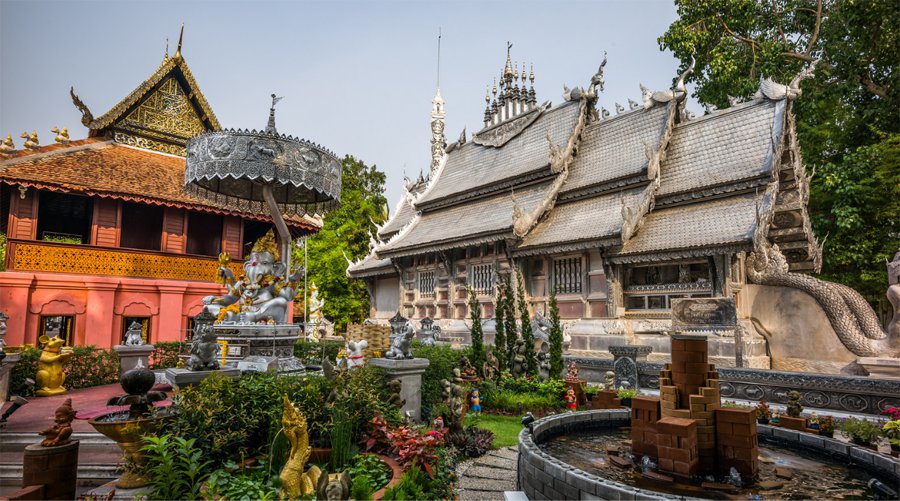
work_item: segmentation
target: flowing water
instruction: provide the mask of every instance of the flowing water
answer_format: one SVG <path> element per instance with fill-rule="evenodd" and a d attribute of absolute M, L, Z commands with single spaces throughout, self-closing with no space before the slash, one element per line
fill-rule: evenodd
<path fill-rule="evenodd" d="M 650 465 L 639 457 L 632 458 L 639 469 L 623 469 L 610 463 L 606 448 L 618 446 L 630 437 L 627 429 L 576 432 L 556 437 L 538 446 L 545 452 L 572 466 L 593 474 L 631 486 L 673 494 L 710 499 L 871 499 L 875 498 L 873 491 L 866 486 L 872 476 L 860 468 L 835 463 L 814 454 L 778 448 L 761 444 L 759 456 L 759 476 L 754 484 L 729 493 L 704 489 L 698 485 L 683 483 L 663 483 L 643 477 L 639 470 Z M 775 469 L 790 471 L 791 479 L 776 478 Z M 783 483 L 780 487 L 766 490 L 762 487 L 777 482 Z M 719 483 L 728 483 L 734 479 L 727 477 L 713 479 Z M 626 455 L 626 447 L 622 446 L 621 455 Z"/>

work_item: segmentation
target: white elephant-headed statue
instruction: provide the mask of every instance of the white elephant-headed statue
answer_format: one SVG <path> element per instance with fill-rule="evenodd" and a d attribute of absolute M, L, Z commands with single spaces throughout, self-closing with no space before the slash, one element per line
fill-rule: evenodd
<path fill-rule="evenodd" d="M 255 242 L 249 257 L 243 264 L 244 274 L 236 279 L 228 265 L 230 258 L 227 253 L 220 254 L 218 275 L 221 282 L 229 291 L 221 296 L 208 296 L 202 299 L 209 311 L 217 317 L 216 323 L 237 324 L 252 324 L 257 323 L 282 324 L 286 322 L 288 304 L 295 298 L 297 284 L 301 281 L 305 270 L 301 267 L 294 269 L 288 275 L 285 263 L 280 260 L 279 251 L 272 230 Z"/>

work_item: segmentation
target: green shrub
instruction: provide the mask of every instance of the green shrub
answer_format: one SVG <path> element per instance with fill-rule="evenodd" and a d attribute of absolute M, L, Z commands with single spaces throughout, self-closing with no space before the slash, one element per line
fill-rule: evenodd
<path fill-rule="evenodd" d="M 555 286 L 551 292 L 549 303 L 549 314 L 551 325 L 550 331 L 548 337 L 550 348 L 550 367 L 549 376 L 553 379 L 558 379 L 562 377 L 563 367 L 564 363 L 563 358 L 563 341 L 564 339 L 560 322 L 560 316 Z"/>
<path fill-rule="evenodd" d="M 393 488 L 386 490 L 383 499 L 387 501 L 392 500 L 444 500 L 456 498 L 453 486 L 456 481 L 455 469 L 456 465 L 456 458 L 451 448 L 438 448 L 438 458 L 437 463 L 429 475 L 418 466 L 414 465 L 408 468 L 401 478 L 400 482 Z"/>
<path fill-rule="evenodd" d="M 563 405 L 563 401 L 561 397 L 524 392 L 518 392 L 510 390 L 483 390 L 482 395 L 483 395 L 482 406 L 487 411 L 493 411 L 510 414 L 522 414 L 526 412 L 534 412 L 543 413 L 560 409 Z"/>
<path fill-rule="evenodd" d="M 142 469 L 154 487 L 149 497 L 155 500 L 169 500 L 173 499 L 188 500 L 199 499 L 202 485 L 209 476 L 212 461 L 204 460 L 203 451 L 196 447 L 194 438 L 188 439 L 166 435 L 157 437 L 151 436 L 145 437 L 146 444 L 142 449 L 146 462 Z"/>
<path fill-rule="evenodd" d="M 77 346 L 72 348 L 74 354 L 63 365 L 63 371 L 67 375 L 63 386 L 68 389 L 75 389 L 117 383 L 120 375 L 120 366 L 117 354 L 112 349 L 100 349 L 94 346 Z M 34 388 L 30 388 L 25 385 L 26 378 L 30 378 L 36 381 L 37 365 L 42 351 L 32 346 L 24 345 L 20 352 L 21 356 L 20 360 L 14 367 L 10 376 L 10 393 L 27 397 L 34 395 Z"/>
<path fill-rule="evenodd" d="M 471 361 L 480 376 L 482 373 L 482 367 L 485 360 L 485 349 L 483 339 L 483 329 L 481 317 L 481 307 L 474 289 L 467 287 L 469 298 L 468 305 L 470 312 L 470 320 L 472 323 L 470 334 L 471 338 L 471 353 L 472 351 Z"/>
<path fill-rule="evenodd" d="M 244 500 L 251 500 L 268 501 L 276 499 L 280 488 L 280 479 L 274 472 L 270 477 L 265 467 L 245 468 L 235 472 L 237 465 L 230 464 L 224 469 L 219 469 L 212 472 L 209 477 L 202 492 L 203 499 Z"/>
<path fill-rule="evenodd" d="M 412 501 L 425 499 L 429 499 L 425 493 L 425 486 L 429 479 L 418 465 L 414 465 L 405 471 L 397 485 L 386 490 L 382 499 L 386 501 Z"/>
<path fill-rule="evenodd" d="M 155 349 L 150 359 L 150 370 L 173 368 L 177 366 L 179 360 L 179 356 L 185 352 L 185 344 L 179 341 L 173 341 L 169 342 L 158 342 L 153 345 Z"/>
<path fill-rule="evenodd" d="M 372 454 L 360 454 L 352 458 L 347 469 L 351 477 L 354 487 L 356 486 L 357 479 L 361 479 L 365 478 L 368 482 L 368 487 L 372 490 L 368 494 L 370 500 L 372 493 L 382 488 L 390 482 L 393 473 L 392 469 L 377 456 Z M 363 498 L 353 496 L 358 500 Z"/>
<path fill-rule="evenodd" d="M 458 368 L 462 357 L 471 355 L 469 346 L 459 350 L 455 350 L 447 345 L 423 346 L 417 342 L 413 342 L 413 356 L 429 359 L 430 363 L 422 376 L 422 406 L 423 418 L 427 420 L 433 419 L 432 408 L 442 401 L 440 381 L 444 379 L 452 380 L 454 368 Z"/>
<path fill-rule="evenodd" d="M 341 471 L 350 459 L 354 424 L 352 418 L 346 410 L 340 406 L 335 406 L 333 413 L 333 426 L 331 432 L 331 440 L 330 471 L 336 472 Z"/>
<path fill-rule="evenodd" d="M 365 475 L 351 476 L 352 481 L 351 492 L 351 499 L 359 501 L 369 501 L 373 499 L 373 495 L 376 489 L 373 488 L 371 481 L 368 476 Z"/>
<path fill-rule="evenodd" d="M 637 389 L 633 388 L 628 388 L 620 387 L 617 391 L 617 398 L 621 399 L 632 398 L 636 397 L 639 393 Z"/>
<path fill-rule="evenodd" d="M 327 359 L 334 364 L 338 353 L 344 346 L 344 343 L 340 341 L 329 341 L 323 340 L 319 342 L 315 342 L 303 339 L 299 339 L 294 346 L 294 356 L 301 360 L 302 363 L 309 365 L 321 365 L 323 360 Z"/>
<path fill-rule="evenodd" d="M 873 421 L 849 417 L 841 422 L 840 427 L 841 432 L 849 436 L 852 441 L 861 444 L 870 444 L 876 441 L 882 433 L 881 427 Z"/>

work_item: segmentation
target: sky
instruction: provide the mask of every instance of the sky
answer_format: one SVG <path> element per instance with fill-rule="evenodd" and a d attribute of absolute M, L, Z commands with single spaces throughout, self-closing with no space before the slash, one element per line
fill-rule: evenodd
<path fill-rule="evenodd" d="M 387 173 L 386 195 L 392 212 L 403 191 L 403 179 L 429 170 L 431 101 L 438 86 L 438 34 L 440 30 L 440 90 L 445 101 L 447 142 L 455 142 L 464 126 L 470 135 L 482 128 L 485 89 L 504 66 L 507 40 L 512 43 L 512 60 L 534 65 L 537 100 L 561 104 L 563 86 L 586 86 L 607 51 L 606 87 L 598 103 L 614 113 L 616 102 L 640 101 L 639 82 L 655 90 L 669 89 L 678 73 L 678 61 L 668 52 L 660 52 L 657 39 L 677 17 L 673 1 L 489 1 L 485 2 L 389 1 L 239 1 L 86 1 L 0 0 L 0 135 L 11 134 L 19 147 L 21 131 L 37 130 L 42 145 L 53 142 L 52 126 L 67 126 L 73 140 L 87 135 L 68 93 L 70 85 L 98 118 L 150 76 L 162 61 L 168 38 L 169 54 L 174 53 L 181 24 L 185 24 L 182 54 L 223 127 L 264 128 L 272 93 L 285 97 L 277 106 L 278 132 L 310 139 L 341 155 L 349 154 Z"/>

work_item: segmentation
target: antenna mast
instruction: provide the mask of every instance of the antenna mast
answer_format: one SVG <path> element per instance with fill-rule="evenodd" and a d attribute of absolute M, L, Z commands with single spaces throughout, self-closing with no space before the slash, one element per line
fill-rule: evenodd
<path fill-rule="evenodd" d="M 440 60 L 441 40 L 442 35 L 441 32 L 441 27 L 439 27 L 439 31 L 437 51 L 437 88 L 441 87 L 440 86 Z"/>

